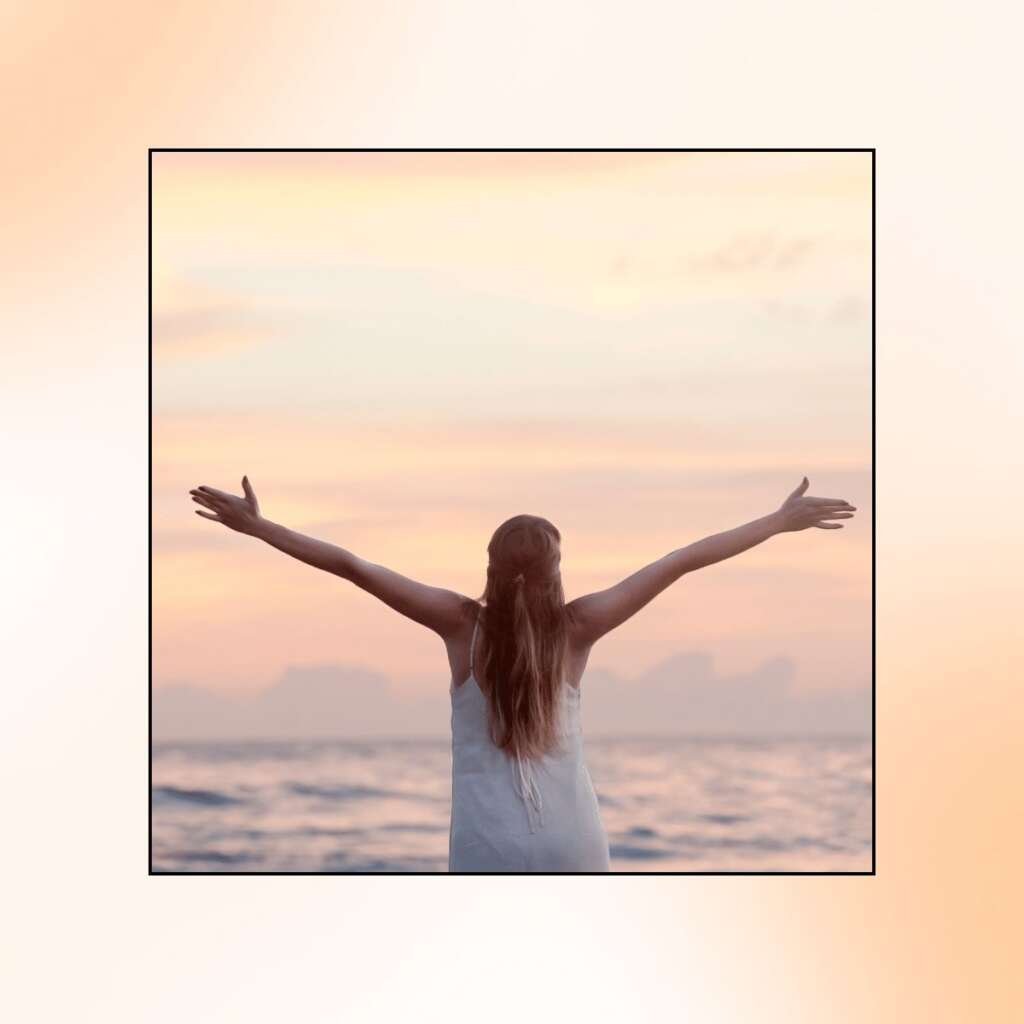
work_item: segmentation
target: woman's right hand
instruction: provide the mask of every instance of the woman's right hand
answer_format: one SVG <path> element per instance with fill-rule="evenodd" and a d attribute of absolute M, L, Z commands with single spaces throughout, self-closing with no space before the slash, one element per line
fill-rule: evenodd
<path fill-rule="evenodd" d="M 810 484 L 805 476 L 799 486 L 789 495 L 776 514 L 779 525 L 779 532 L 791 532 L 813 527 L 825 529 L 840 529 L 844 524 L 828 522 L 826 520 L 851 518 L 857 509 L 844 499 L 839 499 L 805 496 L 805 492 Z"/>
<path fill-rule="evenodd" d="M 196 514 L 224 525 L 235 531 L 254 536 L 262 520 L 256 495 L 245 475 L 242 480 L 244 496 L 238 496 L 204 485 L 189 491 L 193 501 L 211 511 L 207 512 L 196 510 Z"/>

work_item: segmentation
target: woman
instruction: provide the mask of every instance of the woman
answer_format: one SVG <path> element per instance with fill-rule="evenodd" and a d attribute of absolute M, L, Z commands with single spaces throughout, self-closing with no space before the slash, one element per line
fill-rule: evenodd
<path fill-rule="evenodd" d="M 404 615 L 434 631 L 446 642 L 451 671 L 453 785 L 449 849 L 449 871 L 608 872 L 609 847 L 589 772 L 584 761 L 580 723 L 580 683 L 593 643 L 636 613 L 682 575 L 738 554 L 776 534 L 809 528 L 838 529 L 843 525 L 829 520 L 851 518 L 856 508 L 844 500 L 806 496 L 806 477 L 775 512 L 671 552 L 609 588 L 565 603 L 560 574 L 560 533 L 547 519 L 518 514 L 498 527 L 488 546 L 487 585 L 479 600 L 410 579 L 341 548 L 301 534 L 263 518 L 248 478 L 243 476 L 241 497 L 203 485 L 190 491 L 193 500 L 208 510 L 197 514 L 264 541 L 303 562 L 345 578 Z"/>

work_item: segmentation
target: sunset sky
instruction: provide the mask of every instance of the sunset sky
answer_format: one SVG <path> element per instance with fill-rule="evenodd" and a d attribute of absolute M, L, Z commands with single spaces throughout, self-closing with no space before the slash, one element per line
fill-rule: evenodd
<path fill-rule="evenodd" d="M 707 652 L 720 672 L 743 673 L 776 656 L 793 659 L 800 690 L 869 690 L 871 666 L 871 155 L 867 153 L 159 153 L 153 154 L 153 519 L 154 685 L 187 684 L 234 692 L 266 688 L 294 668 L 329 665 L 371 667 L 412 696 L 446 690 L 450 676 L 441 640 L 347 583 L 195 515 L 187 490 L 202 483 L 237 493 L 247 473 L 267 517 L 422 580 L 478 597 L 484 584 L 487 542 L 498 523 L 520 511 L 544 515 L 561 529 L 566 599 L 609 585 L 670 550 L 773 511 L 806 473 L 810 494 L 846 498 L 860 510 L 844 530 L 790 533 L 683 579 L 596 647 L 589 663 L 630 679 L 679 652 Z"/>

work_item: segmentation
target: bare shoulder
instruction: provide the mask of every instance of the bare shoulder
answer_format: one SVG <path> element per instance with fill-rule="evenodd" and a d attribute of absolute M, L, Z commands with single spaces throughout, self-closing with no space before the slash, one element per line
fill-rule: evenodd
<path fill-rule="evenodd" d="M 468 642 L 474 626 L 479 617 L 482 606 L 481 602 L 467 596 L 459 594 L 460 601 L 459 612 L 452 634 L 445 638 L 449 644 L 464 641 Z"/>

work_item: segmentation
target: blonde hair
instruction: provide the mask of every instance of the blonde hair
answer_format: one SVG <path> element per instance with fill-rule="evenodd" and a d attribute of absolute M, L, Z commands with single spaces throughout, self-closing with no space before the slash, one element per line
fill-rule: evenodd
<path fill-rule="evenodd" d="M 547 520 L 533 515 L 517 515 L 498 526 L 487 548 L 489 557 L 486 589 L 479 600 L 484 603 L 478 636 L 483 674 L 488 683 L 489 726 L 492 741 L 511 756 L 534 759 L 552 751 L 559 743 L 568 631 L 559 565 L 560 532 Z"/>

